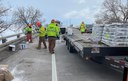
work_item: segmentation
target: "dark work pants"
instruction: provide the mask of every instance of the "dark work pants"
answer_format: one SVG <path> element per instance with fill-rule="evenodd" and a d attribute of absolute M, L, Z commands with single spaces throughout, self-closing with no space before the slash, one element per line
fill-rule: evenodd
<path fill-rule="evenodd" d="M 28 43 L 29 41 L 32 42 L 32 35 L 33 34 L 29 33 L 26 35 L 27 38 Z"/>
<path fill-rule="evenodd" d="M 45 41 L 45 37 L 40 37 L 39 35 L 39 39 L 38 48 L 41 48 L 41 44 L 43 41 L 44 48 L 47 48 L 47 46 Z"/>
<path fill-rule="evenodd" d="M 56 37 L 48 37 L 49 47 L 49 51 L 50 53 L 54 53 L 54 50 L 56 42 Z"/>

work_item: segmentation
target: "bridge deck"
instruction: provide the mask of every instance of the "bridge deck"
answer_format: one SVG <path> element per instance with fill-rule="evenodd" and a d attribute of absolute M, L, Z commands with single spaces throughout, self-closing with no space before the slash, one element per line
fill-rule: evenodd
<path fill-rule="evenodd" d="M 54 61 L 52 57 L 54 57 L 47 51 L 49 50 L 45 49 L 37 50 L 36 47 L 38 43 L 38 39 L 35 39 L 33 43 L 28 44 L 28 48 L 26 49 L 25 49 L 10 53 L 11 56 L 1 61 L 0 64 L 8 64 L 9 66 L 9 70 L 11 71 L 15 78 L 13 81 L 121 81 L 122 77 L 122 73 L 118 72 L 96 63 L 89 61 L 85 61 L 80 58 L 77 54 L 70 54 L 67 50 L 65 43 L 63 43 L 59 41 L 57 41 L 57 45 L 55 51 L 55 58 L 56 56 L 55 62 L 52 61 Z M 59 80 L 54 80 L 53 78 L 57 78 Z M 51 73 L 53 72 L 57 73 L 58 74 Z M 55 63 L 57 67 L 55 68 Z M 7 52 L 4 53 L 7 54 Z M 2 54 L 1 52 L 0 56 Z M 54 64 L 52 64 L 53 62 Z M 54 70 L 56 71 L 53 71 Z M 58 76 L 55 76 L 56 75 Z"/>

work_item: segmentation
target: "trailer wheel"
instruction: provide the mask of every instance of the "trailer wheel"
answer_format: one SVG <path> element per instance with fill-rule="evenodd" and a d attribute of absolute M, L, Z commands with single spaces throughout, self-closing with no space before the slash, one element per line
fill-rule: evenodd
<path fill-rule="evenodd" d="M 67 48 L 69 51 L 69 44 L 70 44 L 68 40 L 66 44 L 67 44 Z"/>
<path fill-rule="evenodd" d="M 75 53 L 76 51 L 72 45 L 70 44 L 68 44 L 68 49 L 70 53 Z"/>
<path fill-rule="evenodd" d="M 66 39 L 66 47 L 68 45 L 68 41 Z"/>

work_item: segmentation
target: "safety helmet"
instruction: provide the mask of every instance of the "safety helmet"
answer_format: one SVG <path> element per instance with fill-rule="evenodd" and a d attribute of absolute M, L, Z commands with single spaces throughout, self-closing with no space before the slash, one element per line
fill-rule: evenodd
<path fill-rule="evenodd" d="M 51 23 L 55 23 L 56 22 L 53 18 L 51 21 Z"/>
<path fill-rule="evenodd" d="M 82 21 L 82 24 L 84 24 L 84 21 Z"/>
<path fill-rule="evenodd" d="M 41 26 L 41 23 L 40 22 L 36 22 L 37 27 L 38 26 Z"/>

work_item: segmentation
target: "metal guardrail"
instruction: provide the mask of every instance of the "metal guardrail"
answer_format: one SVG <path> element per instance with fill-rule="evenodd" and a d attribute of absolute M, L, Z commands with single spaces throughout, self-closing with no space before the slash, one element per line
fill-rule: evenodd
<path fill-rule="evenodd" d="M 0 46 L 0 51 L 2 51 L 8 48 L 10 44 L 16 44 L 24 40 L 25 40 L 25 36 L 20 37 L 22 36 L 20 35 L 24 33 L 18 33 L 20 34 L 8 35 L 10 36 L 1 37 L 0 40 L 2 40 L 2 44 Z M 17 38 L 13 40 L 11 40 L 7 42 L 7 38 L 15 37 L 16 35 L 17 37 Z"/>
<path fill-rule="evenodd" d="M 10 44 L 15 44 L 19 43 L 24 40 L 25 40 L 25 36 L 19 38 L 18 39 L 12 40 L 8 42 L 1 45 L 0 46 L 0 51 L 2 51 L 8 48 Z"/>
<path fill-rule="evenodd" d="M 19 33 L 19 34 L 10 35 L 5 37 L 1 37 L 0 40 L 2 40 L 2 43 L 5 43 L 7 38 L 8 38 L 12 37 L 17 36 L 17 38 L 19 38 L 21 34 L 22 34 L 24 33 Z"/>
<path fill-rule="evenodd" d="M 24 33 L 20 33 L 18 34 L 10 35 L 5 37 L 1 37 L 0 40 L 12 37 L 17 36 L 17 37 L 21 35 L 22 34 Z"/>
<path fill-rule="evenodd" d="M 23 37 L 19 36 L 24 33 L 18 33 L 20 34 L 16 34 L 4 37 L 1 37 L 0 40 L 3 40 L 2 44 L 0 44 L 0 51 L 2 51 L 8 48 L 10 44 L 14 44 L 14 45 L 19 43 L 25 40 L 26 36 L 21 36 Z M 7 42 L 5 41 L 4 40 L 8 38 L 14 37 L 17 36 L 17 39 L 11 40 Z M 37 37 L 37 34 L 34 33 L 33 36 L 33 38 Z"/>

